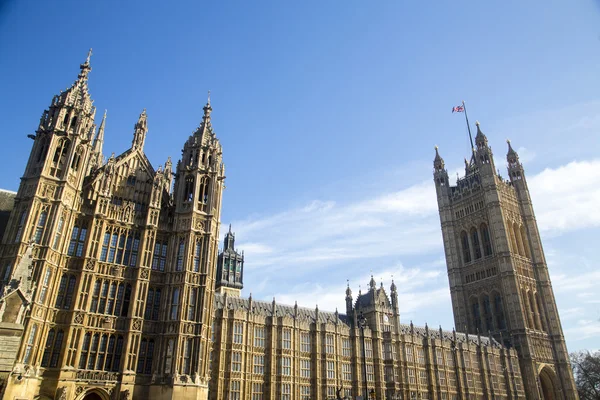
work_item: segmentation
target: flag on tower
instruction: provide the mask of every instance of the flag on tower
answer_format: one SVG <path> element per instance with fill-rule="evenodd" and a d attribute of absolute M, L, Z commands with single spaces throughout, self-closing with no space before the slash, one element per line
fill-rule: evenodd
<path fill-rule="evenodd" d="M 452 113 L 457 112 L 464 112 L 465 108 L 464 109 L 464 105 L 458 105 L 460 106 L 456 106 L 452 108 Z"/>

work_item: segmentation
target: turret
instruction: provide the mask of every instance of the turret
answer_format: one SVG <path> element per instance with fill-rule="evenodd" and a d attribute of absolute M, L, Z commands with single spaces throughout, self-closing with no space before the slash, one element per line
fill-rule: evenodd
<path fill-rule="evenodd" d="M 438 146 L 435 146 L 435 157 L 433 162 L 434 172 L 434 178 L 438 200 L 438 204 L 441 205 L 448 201 L 449 191 L 449 186 L 450 188 L 448 173 L 445 168 L 445 164 L 443 159 L 440 155 L 438 150 Z"/>
<path fill-rule="evenodd" d="M 228 232 L 225 236 L 223 244 L 223 251 L 219 254 L 217 262 L 217 272 L 215 289 L 217 293 L 227 293 L 239 297 L 243 286 L 243 275 L 244 255 L 235 250 L 235 236 L 231 229 L 231 224 Z"/>
<path fill-rule="evenodd" d="M 475 139 L 476 148 L 475 152 L 476 158 L 476 162 L 481 172 L 495 175 L 495 170 L 493 156 L 492 151 L 490 146 L 489 148 L 487 137 L 481 130 L 479 121 L 476 122 L 477 133 Z"/>
<path fill-rule="evenodd" d="M 346 313 L 349 317 L 352 313 L 353 307 L 353 303 L 352 292 L 349 285 L 349 281 L 348 281 L 345 300 L 346 302 Z"/>
<path fill-rule="evenodd" d="M 147 128 L 147 118 L 146 109 L 143 110 L 139 117 L 137 122 L 134 127 L 134 136 L 132 142 L 132 149 L 136 149 L 143 150 L 144 144 L 148 129 Z"/>
<path fill-rule="evenodd" d="M 397 314 L 398 316 L 399 312 L 398 297 L 397 288 L 392 278 L 392 282 L 390 288 L 390 295 L 391 299 L 392 307 L 396 316 Z"/>

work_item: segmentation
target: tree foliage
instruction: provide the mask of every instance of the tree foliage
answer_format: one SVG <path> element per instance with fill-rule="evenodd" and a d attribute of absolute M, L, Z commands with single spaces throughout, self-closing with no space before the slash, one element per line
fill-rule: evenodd
<path fill-rule="evenodd" d="M 575 352 L 570 355 L 573 371 L 579 396 L 581 400 L 600 400 L 600 351 L 593 352 L 585 351 L 578 351 L 580 352 Z"/>

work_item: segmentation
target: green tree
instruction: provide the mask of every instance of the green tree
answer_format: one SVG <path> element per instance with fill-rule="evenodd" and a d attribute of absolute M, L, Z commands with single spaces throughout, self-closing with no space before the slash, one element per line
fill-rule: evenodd
<path fill-rule="evenodd" d="M 581 400 L 600 400 L 600 351 L 593 352 L 585 351 L 581 351 L 577 352 L 571 353 L 570 357 L 573 371 L 579 396 Z"/>

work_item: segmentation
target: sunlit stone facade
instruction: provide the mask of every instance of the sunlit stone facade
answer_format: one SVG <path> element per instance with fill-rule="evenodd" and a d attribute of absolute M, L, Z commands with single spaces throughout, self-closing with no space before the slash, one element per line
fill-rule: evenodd
<path fill-rule="evenodd" d="M 143 152 L 148 131 L 146 111 L 142 112 L 135 125 L 131 147 L 120 155 L 104 159 L 103 148 L 106 115 L 97 129 L 94 120 L 96 111 L 88 92 L 88 75 L 91 69 L 89 56 L 75 83 L 55 97 L 43 113 L 33 138 L 33 146 L 3 238 L 0 254 L 0 272 L 2 291 L 0 301 L 0 332 L 5 348 L 0 359 L 3 376 L 2 388 L 5 399 L 206 399 L 208 390 L 210 343 L 224 169 L 220 144 L 211 127 L 211 104 L 206 104 L 201 124 L 183 144 L 182 158 L 173 172 L 170 159 L 155 169 Z"/>

